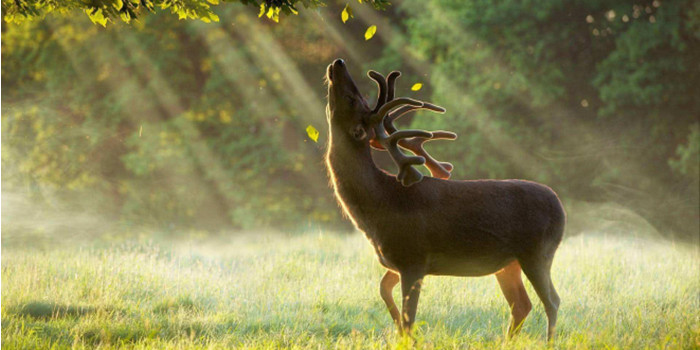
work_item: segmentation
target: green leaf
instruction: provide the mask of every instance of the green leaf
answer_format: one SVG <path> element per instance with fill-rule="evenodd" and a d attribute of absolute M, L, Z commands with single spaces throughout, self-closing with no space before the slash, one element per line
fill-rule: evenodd
<path fill-rule="evenodd" d="M 419 91 L 422 87 L 422 83 L 417 83 L 415 84 L 411 87 L 412 92 L 413 91 Z"/>
<path fill-rule="evenodd" d="M 307 134 L 309 138 L 315 142 L 318 142 L 319 132 L 318 130 L 311 125 L 308 125 L 306 129 Z"/>
<path fill-rule="evenodd" d="M 366 30 L 365 35 L 365 40 L 370 40 L 375 34 L 377 29 L 376 25 L 372 25 Z"/>

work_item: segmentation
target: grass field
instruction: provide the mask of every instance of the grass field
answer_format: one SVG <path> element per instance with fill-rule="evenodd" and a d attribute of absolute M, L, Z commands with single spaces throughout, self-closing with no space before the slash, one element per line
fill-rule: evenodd
<path fill-rule="evenodd" d="M 35 247 L 2 245 L 2 349 L 65 348 L 136 348 L 140 349 L 225 348 L 411 348 L 412 340 L 398 338 L 378 293 L 378 284 L 383 272 L 363 236 L 310 233 L 301 235 L 244 235 L 222 240 L 193 243 L 145 243 L 139 240 L 115 243 L 93 243 L 78 246 L 63 244 Z M 700 261 L 697 248 L 639 239 L 590 236 L 565 239 L 554 262 L 553 278 L 562 299 L 556 348 L 604 348 L 617 349 L 700 348 Z M 530 349 L 544 346 L 545 317 L 540 303 L 528 282 L 527 289 L 536 307 L 525 322 L 521 335 L 512 342 L 504 339 L 508 310 L 494 277 L 472 278 L 427 277 L 421 297 L 415 341 L 418 348 Z"/>

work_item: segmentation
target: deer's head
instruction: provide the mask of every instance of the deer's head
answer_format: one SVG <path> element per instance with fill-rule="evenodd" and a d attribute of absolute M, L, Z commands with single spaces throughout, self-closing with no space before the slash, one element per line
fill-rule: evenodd
<path fill-rule="evenodd" d="M 366 143 L 368 132 L 366 122 L 371 111 L 366 101 L 359 91 L 347 69 L 345 63 L 342 59 L 338 59 L 328 66 L 326 76 L 328 84 L 328 94 L 327 117 L 331 127 L 343 133 L 347 133 L 356 143 L 361 144 Z"/>
<path fill-rule="evenodd" d="M 395 82 L 401 73 L 393 70 L 386 78 L 376 71 L 369 71 L 367 75 L 377 83 L 379 90 L 377 102 L 374 108 L 370 109 L 367 102 L 360 93 L 348 71 L 345 62 L 341 59 L 337 59 L 327 67 L 328 95 L 327 116 L 332 133 L 337 132 L 343 133 L 355 147 L 372 147 L 376 149 L 388 151 L 399 170 L 396 178 L 405 186 L 409 186 L 420 181 L 423 176 L 413 165 L 425 165 L 434 177 L 448 179 L 453 166 L 449 163 L 438 162 L 427 153 L 423 147 L 424 142 L 436 139 L 456 139 L 456 134 L 447 131 L 397 130 L 393 124 L 395 120 L 411 111 L 425 109 L 441 113 L 445 112 L 444 108 L 425 102 L 403 97 L 394 99 Z M 416 156 L 406 156 L 398 147 L 400 146 L 413 152 Z"/>

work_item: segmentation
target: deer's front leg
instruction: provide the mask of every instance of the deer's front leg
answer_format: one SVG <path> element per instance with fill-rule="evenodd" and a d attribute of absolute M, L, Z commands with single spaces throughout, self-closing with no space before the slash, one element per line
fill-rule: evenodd
<path fill-rule="evenodd" d="M 511 310 L 511 316 L 508 329 L 508 338 L 512 337 L 519 332 L 523 322 L 532 308 L 530 300 L 522 281 L 520 264 L 516 259 L 500 271 L 495 274 L 498 282 Z"/>
<path fill-rule="evenodd" d="M 388 309 L 394 322 L 401 331 L 400 313 L 394 301 L 392 293 L 394 287 L 399 283 L 400 279 L 398 274 L 390 270 L 388 270 L 383 277 L 380 283 L 380 294 Z"/>
<path fill-rule="evenodd" d="M 415 320 L 422 281 L 424 274 L 416 271 L 401 271 L 401 277 L 400 275 L 402 289 L 403 303 L 401 318 L 401 329 L 405 334 L 410 334 L 412 326 Z"/>

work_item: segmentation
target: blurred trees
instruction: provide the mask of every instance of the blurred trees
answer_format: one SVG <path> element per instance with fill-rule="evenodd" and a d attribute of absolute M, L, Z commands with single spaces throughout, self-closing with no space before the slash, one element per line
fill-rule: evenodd
<path fill-rule="evenodd" d="M 183 25 L 171 16 L 149 16 L 136 28 L 125 26 L 105 30 L 84 19 L 56 18 L 7 26 L 2 42 L 3 128 L 3 183 L 5 191 L 18 190 L 33 193 L 35 197 L 72 199 L 88 195 L 104 197 L 100 210 L 129 221 L 161 226 L 181 225 L 202 228 L 302 227 L 310 222 L 322 223 L 339 222 L 337 208 L 327 187 L 326 174 L 321 162 L 322 146 L 305 139 L 306 115 L 311 113 L 284 102 L 288 99 L 279 71 L 261 62 L 262 48 L 243 37 L 254 28 L 279 35 L 285 31 L 284 27 L 261 27 L 254 16 L 234 15 L 232 10 L 225 15 L 238 26 L 194 23 Z M 321 67 L 334 56 L 333 51 L 320 49 L 321 53 L 306 56 L 308 66 Z M 312 27 L 294 33 L 298 41 L 314 41 L 318 35 Z M 316 115 L 323 116 L 323 106 L 319 100 Z M 318 90 L 322 90 L 319 67 L 317 71 Z"/>
<path fill-rule="evenodd" d="M 536 4 L 514 0 L 494 3 L 489 1 L 445 2 L 406 1 L 403 9 L 406 14 L 421 13 L 406 20 L 410 40 L 423 60 L 436 63 L 432 66 L 433 100 L 446 104 L 450 113 L 447 127 L 442 119 L 429 122 L 416 118 L 413 125 L 456 130 L 462 142 L 443 146 L 444 159 L 465 159 L 456 170 L 456 178 L 495 177 L 524 177 L 550 184 L 564 197 L 596 201 L 616 201 L 639 212 L 662 232 L 673 231 L 692 238 L 698 234 L 698 130 L 700 119 L 700 11 L 700 4 L 692 1 L 578 1 L 548 0 Z"/>
<path fill-rule="evenodd" d="M 307 224 L 344 225 L 327 184 L 322 155 L 325 140 L 324 89 L 321 80 L 326 65 L 335 57 L 370 58 L 353 64 L 385 71 L 399 68 L 405 73 L 398 91 L 446 106 L 449 113 L 440 117 L 420 115 L 402 123 L 422 128 L 455 130 L 461 137 L 456 141 L 430 144 L 431 154 L 455 164 L 454 178 L 526 178 L 550 184 L 566 200 L 614 201 L 634 209 L 664 232 L 674 231 L 688 237 L 697 234 L 700 128 L 700 5 L 691 1 L 580 1 L 548 0 L 534 4 L 518 1 L 405 1 L 384 12 L 393 27 L 380 23 L 376 38 L 366 43 L 361 36 L 367 25 L 376 24 L 357 7 L 354 18 L 342 27 L 339 15 L 344 2 L 321 12 L 338 18 L 300 12 L 301 20 L 269 25 L 233 4 L 216 9 L 219 23 L 181 22 L 165 13 L 146 16 L 128 26 L 116 23 L 104 30 L 84 17 L 49 16 L 43 20 L 2 24 L 2 75 L 3 191 L 21 191 L 37 197 L 85 198 L 86 193 L 99 199 L 94 208 L 131 222 L 211 228 L 299 227 Z M 322 132 L 318 145 L 305 137 L 304 130 L 310 123 Z M 370 82 L 357 76 L 362 91 L 372 91 Z M 415 82 L 425 83 L 421 92 L 405 92 Z M 357 28 L 356 38 L 342 36 Z"/>

